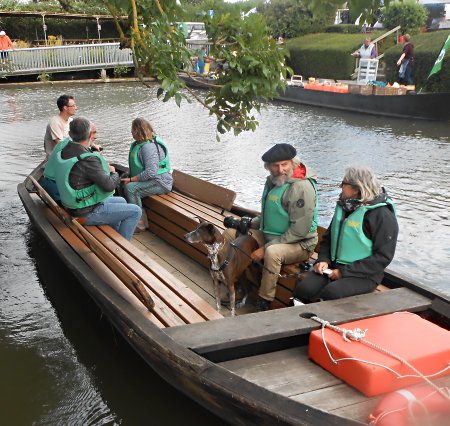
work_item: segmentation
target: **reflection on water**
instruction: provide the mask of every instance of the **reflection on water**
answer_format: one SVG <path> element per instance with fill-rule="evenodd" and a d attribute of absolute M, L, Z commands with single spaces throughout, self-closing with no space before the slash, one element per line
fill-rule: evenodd
<path fill-rule="evenodd" d="M 16 194 L 16 187 L 43 157 L 43 134 L 49 117 L 57 113 L 56 98 L 63 93 L 73 94 L 79 107 L 78 115 L 86 116 L 97 124 L 99 141 L 105 148 L 104 154 L 110 162 L 125 163 L 131 138 L 130 122 L 137 116 L 146 116 L 169 146 L 174 167 L 233 189 L 238 193 L 238 203 L 258 210 L 265 174 L 260 157 L 273 143 L 287 142 L 295 145 L 302 160 L 315 170 L 319 178 L 321 224 L 326 226 L 331 218 L 345 167 L 351 164 L 365 164 L 373 168 L 397 204 L 400 224 L 399 244 L 392 268 L 446 293 L 450 292 L 441 270 L 449 265 L 450 251 L 450 124 L 381 118 L 283 103 L 268 103 L 262 108 L 257 132 L 238 136 L 223 135 L 219 144 L 215 140 L 215 122 L 199 104 L 185 105 L 180 109 L 172 102 L 164 103 L 154 100 L 156 89 L 147 89 L 137 84 L 101 84 L 95 85 L 46 86 L 3 88 L 0 94 L 0 162 L 0 361 L 2 376 L 0 399 L 8 409 L 0 411 L 0 423 L 15 417 L 17 424 L 79 423 L 94 424 L 114 423 L 135 424 L 152 413 L 157 424 L 171 424 L 182 419 L 183 423 L 206 424 L 217 421 L 159 380 L 144 364 L 114 333 L 70 277 L 38 235 L 30 234 L 29 220 Z M 172 408 L 174 400 L 183 409 L 174 413 Z"/>

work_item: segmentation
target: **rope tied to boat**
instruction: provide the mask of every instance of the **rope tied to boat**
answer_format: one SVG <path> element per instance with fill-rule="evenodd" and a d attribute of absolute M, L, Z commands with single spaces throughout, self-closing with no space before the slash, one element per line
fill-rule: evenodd
<path fill-rule="evenodd" d="M 376 344 L 365 339 L 368 329 L 364 330 L 357 328 L 350 330 L 333 325 L 328 321 L 322 319 L 316 316 L 312 316 L 311 319 L 321 324 L 321 331 L 323 344 L 331 360 L 335 365 L 342 361 L 357 361 L 381 367 L 391 371 L 398 379 L 410 377 L 420 377 L 444 397 L 450 401 L 450 394 L 446 393 L 429 379 L 429 377 L 437 376 L 450 368 L 450 364 L 442 370 L 430 375 L 424 375 L 405 359 L 402 357 Z M 357 358 L 350 357 L 335 359 L 332 354 L 326 342 L 324 328 L 328 328 L 342 335 L 343 340 L 349 343 L 356 341 L 372 348 L 399 361 L 413 371 L 416 374 L 408 375 L 402 375 L 388 366 L 370 361 Z"/>

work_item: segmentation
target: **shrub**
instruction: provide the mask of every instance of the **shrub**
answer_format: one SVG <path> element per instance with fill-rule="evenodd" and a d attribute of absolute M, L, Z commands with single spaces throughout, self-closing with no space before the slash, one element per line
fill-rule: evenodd
<path fill-rule="evenodd" d="M 450 92 L 450 62 L 449 51 L 444 59 L 440 73 L 431 77 L 429 81 L 426 83 L 427 78 L 435 62 L 444 43 L 450 32 L 448 31 L 437 31 L 437 32 L 418 34 L 410 41 L 415 45 L 414 54 L 414 59 L 413 77 L 417 88 L 424 87 L 427 91 L 436 92 Z M 396 63 L 402 52 L 402 44 L 389 49 L 385 54 L 386 72 L 386 79 L 391 82 L 398 80 L 398 67 Z"/>
<path fill-rule="evenodd" d="M 354 34 L 361 33 L 361 29 L 358 25 L 350 24 L 341 24 L 337 25 L 333 25 L 325 27 L 325 32 L 330 33 L 337 33 Z"/>
<path fill-rule="evenodd" d="M 398 3 L 397 2 L 390 5 L 383 13 L 383 23 L 386 28 L 391 29 L 399 25 L 401 26 L 401 31 L 403 34 L 407 32 L 416 32 L 421 28 L 425 26 L 428 14 L 428 13 L 425 7 L 413 1 Z"/>

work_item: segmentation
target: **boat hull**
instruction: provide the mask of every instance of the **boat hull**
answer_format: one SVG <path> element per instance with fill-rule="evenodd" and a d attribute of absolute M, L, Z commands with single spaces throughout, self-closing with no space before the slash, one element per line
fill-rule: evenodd
<path fill-rule="evenodd" d="M 399 95 L 367 95 L 310 90 L 299 87 L 287 86 L 285 93 L 281 94 L 276 100 L 328 108 L 382 116 L 445 121 L 450 120 L 450 93 L 431 93 Z"/>

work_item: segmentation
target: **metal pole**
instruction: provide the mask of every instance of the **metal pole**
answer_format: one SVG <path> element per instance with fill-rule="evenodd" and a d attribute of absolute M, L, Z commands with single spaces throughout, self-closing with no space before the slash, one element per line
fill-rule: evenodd
<path fill-rule="evenodd" d="M 47 45 L 47 25 L 45 23 L 45 17 L 44 19 L 45 15 L 43 14 L 42 13 L 43 29 L 44 33 L 45 45 Z"/>
<path fill-rule="evenodd" d="M 99 23 L 99 19 L 98 17 L 96 18 L 97 22 L 98 38 L 100 41 L 101 37 L 101 25 Z"/>

